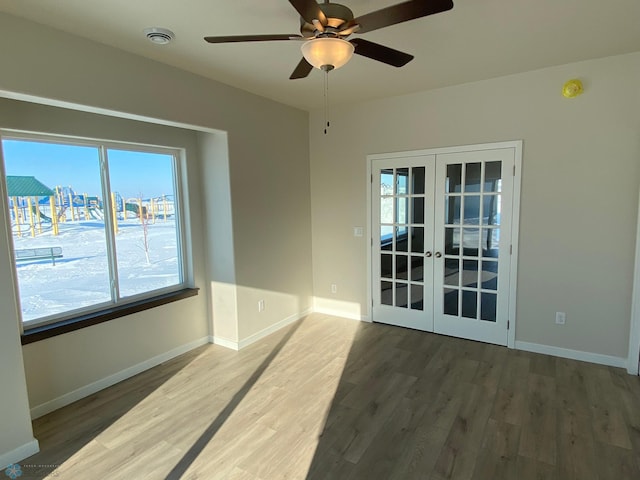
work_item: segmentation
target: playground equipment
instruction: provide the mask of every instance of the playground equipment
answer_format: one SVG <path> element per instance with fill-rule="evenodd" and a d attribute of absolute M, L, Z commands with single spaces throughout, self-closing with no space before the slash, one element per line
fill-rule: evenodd
<path fill-rule="evenodd" d="M 6 176 L 13 233 L 21 238 L 27 230 L 33 238 L 47 230 L 58 236 L 61 223 L 84 221 L 104 221 L 104 206 L 99 197 L 76 193 L 72 187 L 57 186 L 52 190 L 32 176 Z M 119 222 L 135 219 L 145 225 L 167 220 L 175 215 L 175 204 L 173 196 L 164 195 L 152 198 L 133 198 L 125 199 L 116 192 L 112 192 L 110 197 L 112 220 L 116 234 Z"/>
<path fill-rule="evenodd" d="M 55 192 L 32 176 L 6 176 L 7 190 L 12 218 L 12 222 L 16 229 L 16 234 L 22 237 L 22 224 L 27 225 L 27 218 L 30 234 L 35 237 L 36 231 L 41 234 L 43 230 L 42 221 L 48 219 L 51 223 L 51 219 L 42 213 L 39 206 L 41 202 L 49 202 L 50 206 L 54 204 L 53 196 Z M 57 226 L 54 221 L 52 225 L 55 234 L 57 234 Z"/>

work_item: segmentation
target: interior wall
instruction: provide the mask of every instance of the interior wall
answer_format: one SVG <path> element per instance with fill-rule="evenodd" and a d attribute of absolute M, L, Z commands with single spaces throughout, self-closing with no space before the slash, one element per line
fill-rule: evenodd
<path fill-rule="evenodd" d="M 200 295 L 91 327 L 24 346 L 23 351 L 30 407 L 37 407 L 176 348 L 209 338 L 209 331 L 206 312 L 207 296 L 203 290 Z M 189 257 L 194 258 L 193 285 L 202 288 L 205 284 L 202 213 L 196 133 L 192 131 L 30 103 L 0 98 L 0 128 L 141 143 L 168 146 L 185 149 L 187 162 L 183 169 L 189 188 L 184 220 L 190 247 Z M 3 299 L 13 299 L 13 289 L 2 290 Z M 3 235 L 0 241 L 6 245 L 7 236 Z M 11 267 L 5 271 L 10 275 Z"/>
<path fill-rule="evenodd" d="M 185 125 L 217 135 L 214 131 L 226 132 L 229 166 L 231 221 L 238 316 L 216 319 L 237 330 L 235 341 L 253 337 L 305 312 L 312 304 L 310 193 L 307 113 L 208 79 L 13 16 L 0 13 L 0 64 L 0 96 L 34 101 L 171 125 Z M 212 279 L 206 252 L 216 242 L 212 199 L 201 192 L 215 185 L 206 166 L 212 159 L 200 154 L 197 138 L 194 142 L 195 162 L 189 164 L 189 187 L 196 286 L 202 289 L 199 296 L 24 347 L 25 364 L 31 405 L 40 405 L 74 393 L 74 388 L 103 380 L 107 375 L 161 352 L 170 352 L 199 336 L 216 335 L 215 326 L 207 317 L 212 308 L 208 293 Z M 22 359 L 7 352 L 19 350 L 19 338 L 15 333 L 16 312 L 2 317 L 0 336 L 13 344 L 13 349 L 0 350 L 0 362 L 24 382 Z M 39 117 L 1 110 L 5 118 L 27 130 L 39 131 L 59 113 Z M 2 305 L 13 303 L 13 289 L 4 283 L 0 292 Z M 265 300 L 266 310 L 259 316 L 253 294 Z M 76 124 L 71 134 L 84 136 L 92 128 Z M 7 232 L 0 232 L 0 249 L 6 250 Z M 137 140 L 144 127 L 138 124 L 130 130 Z M 19 418 L 18 407 L 1 414 Z M 85 361 L 90 353 L 96 353 L 96 362 Z M 166 137 L 156 142 L 163 145 L 172 143 Z M 31 426 L 20 421 L 26 432 Z M 17 396 L 16 404 L 26 408 Z M 4 423 L 0 439 L 5 437 Z"/>
<path fill-rule="evenodd" d="M 0 273 L 0 298 L 2 302 L 2 315 L 0 315 L 0 360 L 2 364 L 0 371 L 0 385 L 2 385 L 2 407 L 0 411 L 0 468 L 17 461 L 38 451 L 38 443 L 33 437 L 30 417 L 26 383 L 23 366 L 23 354 L 20 345 L 20 332 L 17 317 L 17 305 L 13 296 L 3 296 L 4 292 L 14 291 L 14 277 L 3 272 L 11 272 L 11 259 L 10 250 L 6 242 L 0 242 Z M 4 186 L 0 186 L 0 209 L 0 238 L 6 238 L 7 213 Z"/>
<path fill-rule="evenodd" d="M 238 335 L 241 340 L 260 333 L 284 318 L 294 317 L 312 306 L 311 242 L 308 113 L 175 68 L 8 15 L 0 14 L 0 39 L 13 48 L 0 50 L 0 61 L 7 66 L 0 77 L 0 91 L 35 96 L 49 101 L 62 102 L 165 122 L 227 132 L 228 144 L 236 276 L 238 288 Z M 265 300 L 266 310 L 259 316 L 254 296 L 256 290 Z M 208 242 L 212 232 L 207 225 Z"/>
<path fill-rule="evenodd" d="M 640 93 L 640 52 L 562 66 L 421 93 L 357 104 L 332 107 L 330 134 L 323 135 L 323 111 L 310 115 L 314 294 L 317 308 L 368 315 L 366 238 L 354 238 L 353 227 L 367 225 L 366 179 L 366 155 L 371 154 L 513 140 L 524 140 L 521 204 L 516 331 L 517 341 L 626 358 L 628 345 L 640 156 Z M 586 84 L 583 96 L 568 100 L 560 94 L 564 81 L 578 76 Z M 555 326 L 555 311 L 568 313 L 565 326 Z M 331 283 L 339 284 L 337 295 L 330 292 Z"/>

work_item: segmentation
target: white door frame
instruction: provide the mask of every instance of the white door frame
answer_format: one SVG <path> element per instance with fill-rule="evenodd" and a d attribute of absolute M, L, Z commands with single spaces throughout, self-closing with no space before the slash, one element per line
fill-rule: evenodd
<path fill-rule="evenodd" d="M 632 302 L 630 326 L 628 355 L 627 364 L 627 370 L 629 374 L 635 375 L 639 375 L 640 343 L 640 194 L 639 201 L 636 241 L 634 277 L 632 296 Z"/>
<path fill-rule="evenodd" d="M 508 348 L 515 349 L 516 316 L 517 269 L 519 224 L 523 144 L 522 140 L 437 148 L 420 150 L 367 155 L 367 235 L 370 240 L 367 245 L 367 320 L 372 321 L 372 311 L 373 303 L 371 274 L 373 261 L 372 254 L 373 250 L 372 246 L 374 241 L 372 231 L 373 220 L 372 215 L 372 188 L 373 182 L 372 161 L 378 159 L 404 158 L 416 156 L 435 155 L 447 153 L 457 153 L 474 151 L 513 148 L 515 168 L 513 185 L 511 238 L 512 252 L 510 259 L 509 308 Z"/>

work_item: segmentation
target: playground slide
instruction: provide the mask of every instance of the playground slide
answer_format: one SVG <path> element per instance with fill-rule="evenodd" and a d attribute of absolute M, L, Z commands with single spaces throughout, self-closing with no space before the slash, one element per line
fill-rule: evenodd
<path fill-rule="evenodd" d="M 137 217 L 141 216 L 139 214 L 139 206 L 138 204 L 130 203 L 125 203 L 125 210 L 134 213 Z M 146 206 L 142 206 L 143 214 L 147 215 L 146 214 L 147 209 Z"/>
<path fill-rule="evenodd" d="M 104 219 L 104 215 L 103 213 L 100 209 L 96 208 L 89 208 L 88 210 L 90 215 L 93 219 L 100 220 Z"/>
<path fill-rule="evenodd" d="M 51 223 L 51 219 L 50 217 L 46 215 L 40 210 L 39 214 L 42 221 L 46 222 Z M 32 211 L 34 215 L 37 215 L 36 209 L 38 208 L 40 208 L 35 205 L 32 205 Z"/>

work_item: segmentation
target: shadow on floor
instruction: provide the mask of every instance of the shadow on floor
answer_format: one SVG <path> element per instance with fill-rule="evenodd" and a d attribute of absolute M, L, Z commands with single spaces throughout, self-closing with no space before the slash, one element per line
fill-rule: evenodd
<path fill-rule="evenodd" d="M 57 466 L 61 465 L 157 390 L 201 355 L 210 346 L 203 346 L 110 387 L 39 418 L 33 421 L 34 436 L 39 442 L 41 452 L 22 461 L 22 478 L 41 478 L 51 474 Z M 95 414 L 101 404 L 108 406 L 102 410 L 109 413 L 102 415 Z"/>

